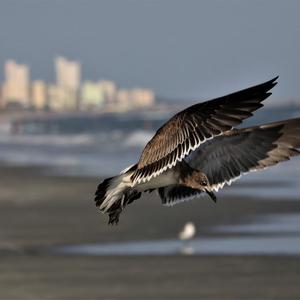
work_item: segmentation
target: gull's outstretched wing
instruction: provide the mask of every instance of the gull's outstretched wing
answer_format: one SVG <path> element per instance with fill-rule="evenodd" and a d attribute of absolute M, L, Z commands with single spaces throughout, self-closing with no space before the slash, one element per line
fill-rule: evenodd
<path fill-rule="evenodd" d="M 157 131 L 155 135 L 148 143 L 142 153 L 136 170 L 132 177 L 134 183 L 145 182 L 158 175 L 169 168 L 173 167 L 193 150 L 206 141 L 227 131 L 239 124 L 245 119 L 253 115 L 251 113 L 264 105 L 260 103 L 272 94 L 268 91 L 277 84 L 277 77 L 269 81 L 259 85 L 225 96 L 191 106 L 175 115 Z"/>
<path fill-rule="evenodd" d="M 201 146 L 188 157 L 187 161 L 191 167 L 198 169 L 205 173 L 208 178 L 212 190 L 216 191 L 224 186 L 225 183 L 229 184 L 243 174 L 252 171 L 263 169 L 289 159 L 290 157 L 300 155 L 300 122 L 299 118 L 265 125 L 230 131 L 221 136 L 217 137 Z"/>

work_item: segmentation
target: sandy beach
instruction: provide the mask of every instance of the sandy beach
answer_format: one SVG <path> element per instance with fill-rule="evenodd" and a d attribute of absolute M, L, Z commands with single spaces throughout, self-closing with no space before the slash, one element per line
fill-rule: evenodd
<path fill-rule="evenodd" d="M 118 226 L 106 226 L 107 218 L 95 209 L 93 201 L 93 194 L 99 179 L 92 177 L 47 176 L 44 169 L 29 167 L 1 167 L 0 198 L 0 266 L 0 299 L 296 299 L 300 299 L 300 256 L 226 256 L 222 255 L 188 256 L 175 255 L 169 256 L 120 256 L 54 255 L 46 250 L 57 245 L 63 245 L 168 239 L 173 239 L 177 237 L 178 232 L 187 221 L 192 221 L 196 224 L 199 236 L 209 237 L 219 234 L 209 230 L 213 226 L 249 222 L 254 216 L 266 214 L 300 212 L 300 202 L 288 198 L 283 201 L 261 200 L 256 198 L 224 195 L 220 197 L 217 205 L 205 198 L 170 208 L 162 207 L 158 198 L 151 196 L 147 196 L 128 207 L 122 216 Z M 227 235 L 239 235 L 236 233 L 223 233 Z"/>

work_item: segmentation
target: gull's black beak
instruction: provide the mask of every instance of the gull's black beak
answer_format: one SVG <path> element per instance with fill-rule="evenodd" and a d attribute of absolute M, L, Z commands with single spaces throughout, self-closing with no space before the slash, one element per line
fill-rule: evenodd
<path fill-rule="evenodd" d="M 214 203 L 217 203 L 217 198 L 214 193 L 206 189 L 205 190 L 206 194 L 207 193 Z"/>

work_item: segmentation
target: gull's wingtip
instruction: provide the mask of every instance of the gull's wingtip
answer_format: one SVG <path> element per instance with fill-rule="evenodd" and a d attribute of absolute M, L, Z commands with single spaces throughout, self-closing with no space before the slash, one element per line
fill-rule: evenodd
<path fill-rule="evenodd" d="M 277 75 L 277 76 L 267 82 L 267 83 L 271 83 L 275 86 L 278 82 L 277 81 L 279 77 L 279 75 Z"/>
<path fill-rule="evenodd" d="M 265 82 L 260 85 L 262 87 L 268 91 L 272 89 L 272 88 L 278 84 L 277 79 L 278 81 L 279 76 L 277 75 L 276 77 L 272 78 L 272 79 Z"/>

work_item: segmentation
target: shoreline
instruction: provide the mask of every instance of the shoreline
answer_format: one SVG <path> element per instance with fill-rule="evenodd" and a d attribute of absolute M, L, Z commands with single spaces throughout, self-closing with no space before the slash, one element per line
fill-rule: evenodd
<path fill-rule="evenodd" d="M 129 206 L 122 215 L 118 226 L 107 226 L 107 218 L 98 212 L 94 204 L 93 195 L 99 180 L 93 177 L 76 177 L 45 175 L 42 167 L 0 167 L 0 248 L 0 299 L 21 299 L 40 300 L 49 299 L 150 299 L 265 299 L 300 299 L 299 275 L 300 261 L 299 256 L 230 255 L 216 255 L 126 256 L 53 255 L 46 251 L 36 251 L 57 246 L 92 243 L 106 243 L 177 238 L 178 232 L 187 221 L 193 221 L 197 227 L 197 235 L 207 237 L 228 236 L 228 234 L 213 233 L 209 230 L 216 225 L 234 225 L 255 222 L 257 216 L 278 213 L 300 213 L 300 201 L 285 199 L 287 201 L 261 201 L 257 199 L 225 195 L 219 198 L 217 205 L 208 199 L 202 198 L 169 208 L 163 207 L 158 198 L 148 196 Z M 237 232 L 230 236 L 240 236 Z"/>
<path fill-rule="evenodd" d="M 255 217 L 271 214 L 300 213 L 300 201 L 288 198 L 283 201 L 254 197 L 234 195 L 224 193 L 219 195 L 217 204 L 204 197 L 180 204 L 173 207 L 165 207 L 161 205 L 160 200 L 154 193 L 145 196 L 127 207 L 121 215 L 120 223 L 116 226 L 107 226 L 107 216 L 99 212 L 94 205 L 94 193 L 100 178 L 92 177 L 46 175 L 44 168 L 36 167 L 12 167 L 2 166 L 0 172 L 1 179 L 0 186 L 0 228 L 4 231 L 8 231 L 4 235 L 9 243 L 15 243 L 19 246 L 35 246 L 89 243 L 97 243 L 168 239 L 177 238 L 178 233 L 186 222 L 191 221 L 195 223 L 198 235 L 207 237 L 224 236 L 237 236 L 239 233 L 220 233 L 212 232 L 211 228 L 216 226 L 233 225 L 255 222 Z M 20 237 L 16 232 L 23 232 L 24 238 Z M 48 239 L 43 235 L 44 231 L 48 235 Z"/>

